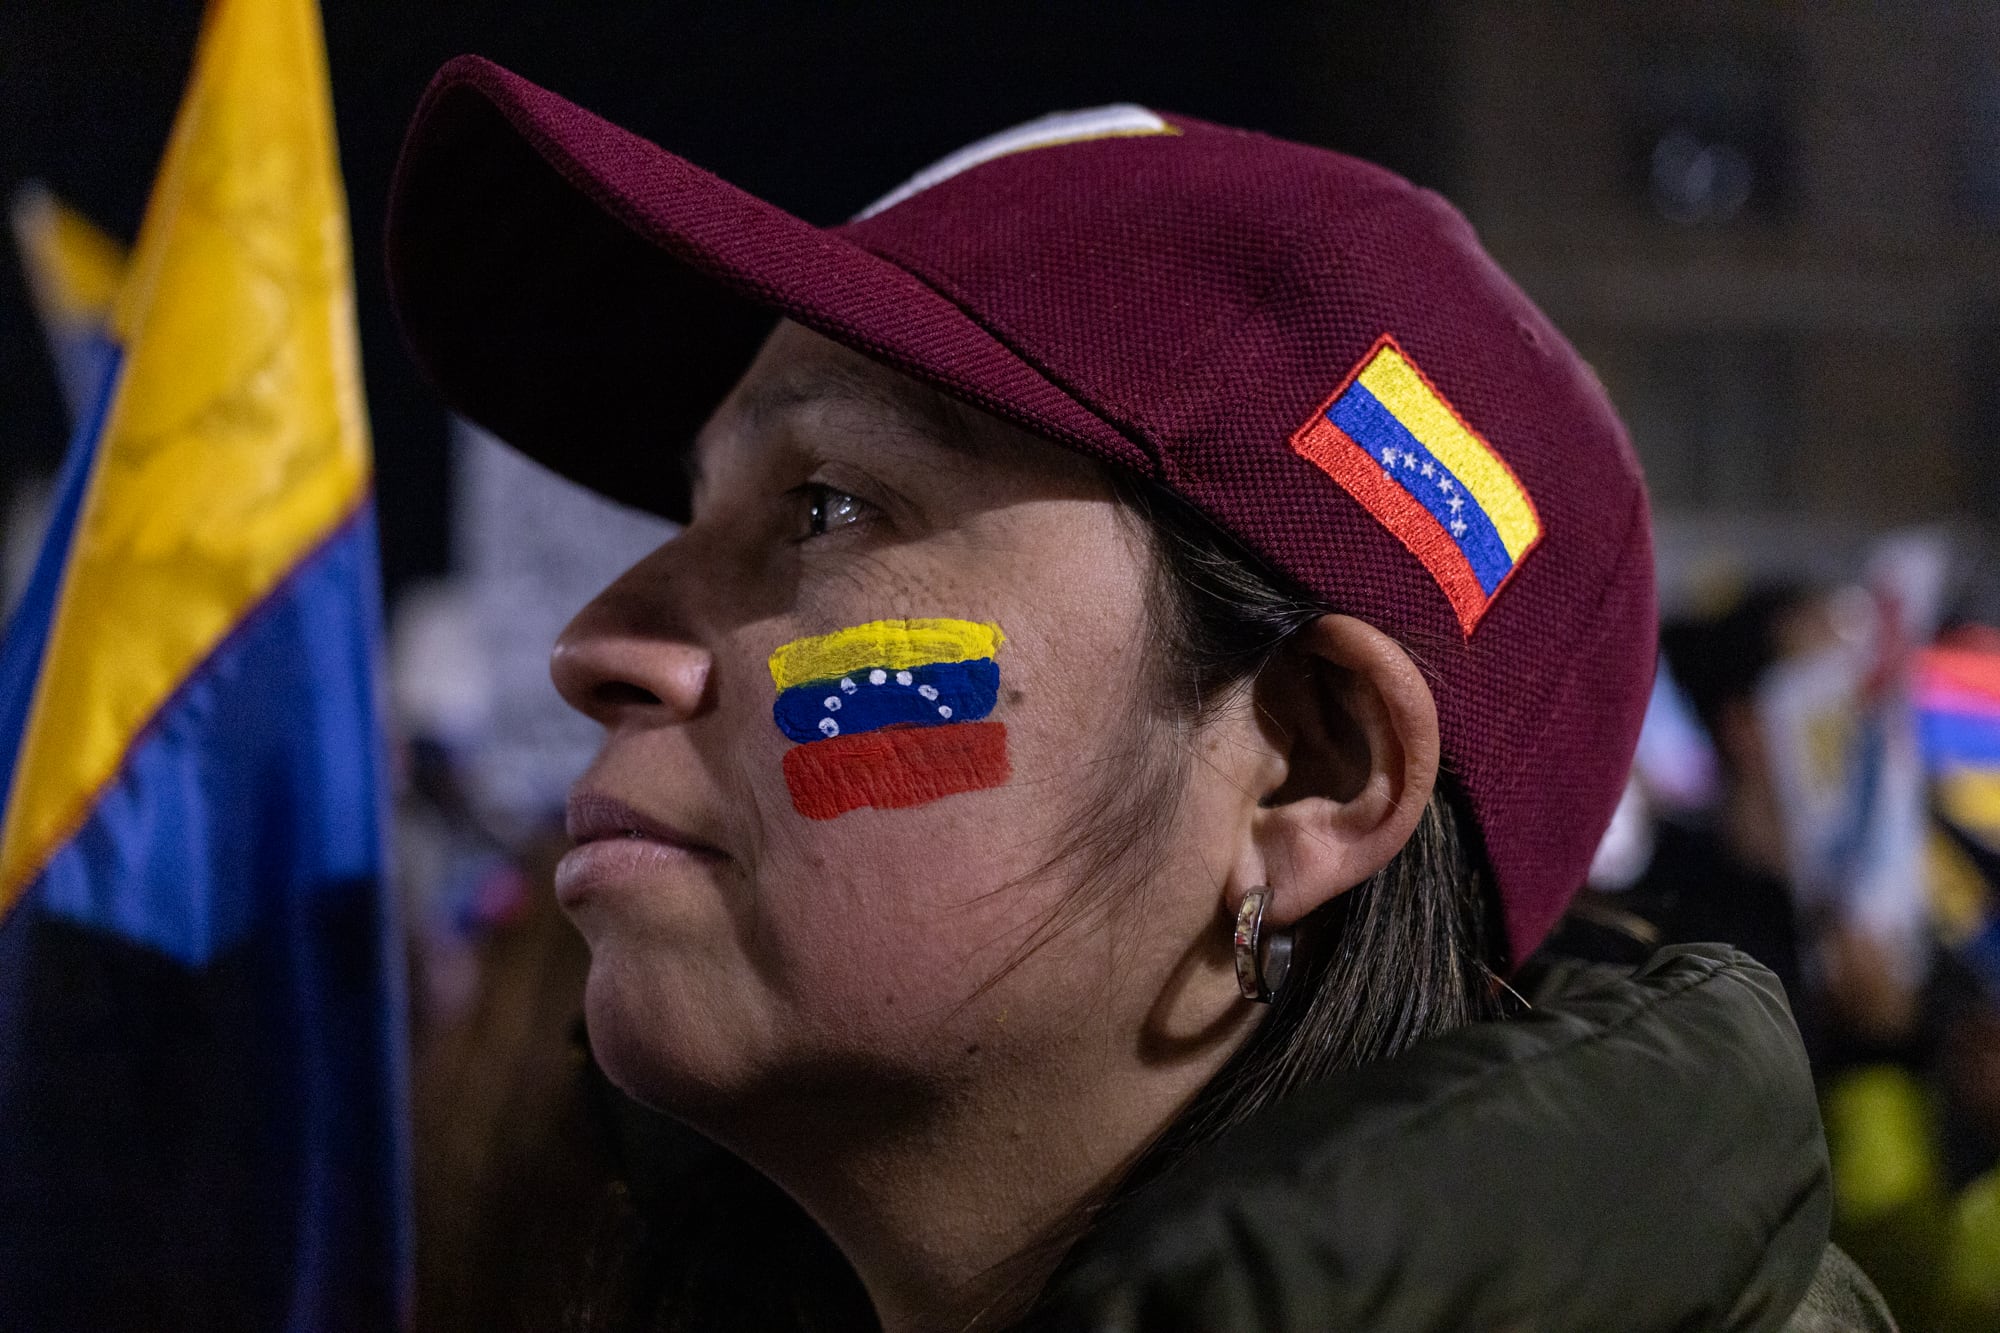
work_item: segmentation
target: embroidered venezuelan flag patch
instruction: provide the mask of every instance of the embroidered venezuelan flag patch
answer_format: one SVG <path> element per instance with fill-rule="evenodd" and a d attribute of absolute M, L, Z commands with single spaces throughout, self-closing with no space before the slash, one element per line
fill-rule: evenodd
<path fill-rule="evenodd" d="M 986 720 L 998 698 L 999 674 L 994 656 L 1004 637 L 995 625 L 946 618 L 878 621 L 788 643 L 773 653 L 768 662 L 778 693 L 772 715 L 781 732 L 798 744 L 784 754 L 783 770 L 794 807 L 808 818 L 828 819 L 858 808 L 906 808 L 963 792 L 1001 785 L 1010 775 L 1004 724 Z"/>
<path fill-rule="evenodd" d="M 1326 402 L 1290 437 L 1293 450 L 1328 474 L 1415 555 L 1445 593 L 1466 635 L 1470 636 L 1500 590 L 1543 536 L 1540 519 L 1526 489 L 1498 453 L 1464 420 L 1390 335 L 1384 334 Z"/>

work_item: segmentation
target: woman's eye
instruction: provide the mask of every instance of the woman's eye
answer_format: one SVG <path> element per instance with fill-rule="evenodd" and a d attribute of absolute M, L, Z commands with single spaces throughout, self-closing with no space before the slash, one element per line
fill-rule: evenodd
<path fill-rule="evenodd" d="M 832 530 L 858 521 L 865 516 L 868 506 L 865 502 L 849 494 L 827 486 L 814 484 L 804 488 L 808 503 L 807 536 L 820 536 Z"/>

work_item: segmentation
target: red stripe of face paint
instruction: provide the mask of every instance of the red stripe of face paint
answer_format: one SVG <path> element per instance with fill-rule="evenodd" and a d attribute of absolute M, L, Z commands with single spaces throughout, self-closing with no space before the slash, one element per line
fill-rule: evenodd
<path fill-rule="evenodd" d="M 1491 602 L 1462 551 L 1429 511 L 1383 471 L 1382 465 L 1321 412 L 1292 436 L 1293 450 L 1328 474 L 1406 546 L 1434 577 L 1452 606 L 1464 632 L 1469 635 Z"/>
<path fill-rule="evenodd" d="M 795 745 L 783 756 L 783 771 L 795 809 L 807 818 L 828 819 L 859 808 L 899 809 L 921 805 L 946 796 L 999 786 L 1011 775 L 1004 723 L 986 721 L 882 730 Z"/>

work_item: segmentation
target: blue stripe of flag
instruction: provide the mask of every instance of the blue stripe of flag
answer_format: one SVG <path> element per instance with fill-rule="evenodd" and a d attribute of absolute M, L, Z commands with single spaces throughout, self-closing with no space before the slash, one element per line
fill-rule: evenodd
<path fill-rule="evenodd" d="M 906 673 L 882 668 L 882 682 L 874 683 L 872 671 L 862 670 L 845 677 L 806 683 L 781 692 L 774 705 L 774 720 L 787 737 L 802 744 L 840 735 L 854 735 L 896 725 L 929 726 L 982 719 L 996 706 L 999 677 L 997 665 L 991 657 L 964 661 L 928 664 L 908 669 Z M 910 676 L 907 685 L 900 680 L 902 673 Z"/>
<path fill-rule="evenodd" d="M 1402 458 L 1414 458 L 1415 465 L 1406 466 L 1401 459 L 1393 466 L 1385 465 L 1393 479 L 1432 514 L 1465 555 L 1483 591 L 1493 594 L 1514 565 L 1495 527 L 1461 479 L 1454 476 L 1371 391 L 1358 381 L 1351 384 L 1327 411 L 1328 418 L 1380 463 L 1388 451 L 1400 451 Z M 1456 484 L 1453 493 L 1464 502 L 1458 510 L 1451 509 L 1449 495 L 1437 483 L 1447 477 Z M 1420 468 L 1425 461 L 1434 467 L 1434 476 L 1425 477 Z M 1464 532 L 1455 534 L 1452 527 L 1454 520 L 1463 520 Z"/>
<path fill-rule="evenodd" d="M 109 1273 L 116 1301 L 172 1293 L 169 1322 L 182 1327 L 220 1311 L 244 1328 L 306 1330 L 401 1328 L 410 1260 L 401 952 L 387 880 L 386 813 L 376 680 L 380 602 L 372 510 L 365 505 L 258 603 L 161 708 L 87 818 L 0 925 L 0 1253 L 21 1258 L 0 1275 L 6 1328 L 117 1327 L 128 1308 L 96 1298 Z"/>
<path fill-rule="evenodd" d="M 45 911 L 140 943 L 191 966 L 201 966 L 249 933 L 258 914 L 324 894 L 375 894 L 385 874 L 386 818 L 373 678 L 379 638 L 372 505 L 346 521 L 279 583 L 176 689 L 140 736 L 77 833 L 53 853 L 36 884 Z"/>
<path fill-rule="evenodd" d="M 0 810 L 4 810 L 51 627 L 78 517 L 94 465 L 99 436 L 117 384 L 123 357 L 115 346 L 106 341 L 100 363 L 100 377 L 95 400 L 79 420 L 57 482 L 47 527 L 33 572 L 0 640 Z"/>

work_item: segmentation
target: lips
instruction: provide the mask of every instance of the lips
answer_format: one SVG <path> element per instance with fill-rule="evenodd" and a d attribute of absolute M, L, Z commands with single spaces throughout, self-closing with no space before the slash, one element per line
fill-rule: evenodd
<path fill-rule="evenodd" d="M 687 874 L 692 869 L 727 859 L 721 851 L 614 797 L 581 788 L 572 794 L 566 810 L 566 829 L 575 845 L 558 863 L 553 880 L 557 901 L 574 914 L 608 895 L 613 901 L 632 891 L 661 886 Z"/>
<path fill-rule="evenodd" d="M 698 855 L 719 857 L 723 854 L 718 849 L 683 832 L 667 822 L 648 815 L 623 801 L 603 793 L 580 789 L 571 794 L 566 811 L 566 832 L 576 846 L 611 840 L 643 840 L 668 844 Z"/>

